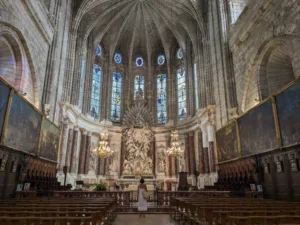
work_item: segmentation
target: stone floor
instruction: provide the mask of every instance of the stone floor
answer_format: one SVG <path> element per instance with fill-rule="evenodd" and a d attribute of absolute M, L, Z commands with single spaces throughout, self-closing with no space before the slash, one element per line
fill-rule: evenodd
<path fill-rule="evenodd" d="M 167 214 L 149 214 L 144 218 L 140 218 L 138 214 L 132 214 L 128 215 L 124 214 L 119 214 L 113 225 L 157 225 L 173 225 L 177 224 L 173 221 L 171 221 L 170 216 Z"/>

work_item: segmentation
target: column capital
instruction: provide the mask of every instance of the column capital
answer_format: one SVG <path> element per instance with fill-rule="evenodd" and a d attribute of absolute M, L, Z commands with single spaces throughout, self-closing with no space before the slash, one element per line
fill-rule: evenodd
<path fill-rule="evenodd" d="M 87 135 L 87 133 L 86 129 L 80 127 L 79 129 L 82 134 L 83 135 Z"/>
<path fill-rule="evenodd" d="M 195 135 L 195 131 L 191 131 L 187 134 L 190 136 L 194 136 Z"/>
<path fill-rule="evenodd" d="M 207 131 L 207 124 L 200 124 L 200 128 L 202 132 L 202 133 L 206 133 Z"/>

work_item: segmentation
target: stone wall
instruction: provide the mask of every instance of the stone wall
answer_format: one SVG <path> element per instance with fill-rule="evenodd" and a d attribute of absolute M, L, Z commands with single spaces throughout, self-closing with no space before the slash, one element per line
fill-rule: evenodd
<path fill-rule="evenodd" d="M 280 88 L 300 75 L 300 35 L 300 25 L 298 16 L 300 9 L 300 2 L 295 0 L 284 0 L 280 1 L 274 0 L 254 0 L 249 2 L 245 9 L 236 22 L 230 29 L 230 44 L 233 54 L 234 68 L 236 84 L 237 97 L 239 112 L 243 112 L 252 107 L 268 96 L 273 94 Z"/>
<path fill-rule="evenodd" d="M 1 7 L 0 12 L 1 15 L 0 20 L 0 35 L 6 37 L 11 42 L 17 42 L 24 51 L 22 55 L 28 59 L 28 65 L 27 69 L 31 72 L 30 74 L 32 79 L 34 94 L 34 104 L 41 109 L 41 101 L 47 63 L 48 49 L 51 44 L 54 32 L 53 24 L 47 14 L 47 10 L 43 2 L 35 0 L 26 0 L 21 2 L 12 0 L 1 0 L 0 3 Z M 21 71 L 22 74 L 26 68 L 23 68 Z"/>

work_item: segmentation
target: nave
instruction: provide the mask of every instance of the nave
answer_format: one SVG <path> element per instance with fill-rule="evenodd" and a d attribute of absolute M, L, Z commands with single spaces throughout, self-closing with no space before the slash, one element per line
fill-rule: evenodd
<path fill-rule="evenodd" d="M 175 221 L 171 220 L 169 215 L 167 214 L 146 214 L 146 217 L 144 218 L 139 217 L 139 215 L 135 214 L 119 214 L 113 225 L 158 225 L 175 225 L 176 223 Z"/>

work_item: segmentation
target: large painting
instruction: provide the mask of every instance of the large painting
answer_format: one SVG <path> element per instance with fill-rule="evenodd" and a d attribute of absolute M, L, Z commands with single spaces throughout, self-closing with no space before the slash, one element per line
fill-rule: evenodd
<path fill-rule="evenodd" d="M 237 131 L 236 122 L 235 121 L 231 123 L 230 123 L 216 132 L 216 139 L 218 155 L 218 161 L 221 162 L 234 159 L 239 157 L 240 155 Z"/>
<path fill-rule="evenodd" d="M 272 150 L 279 147 L 279 143 L 277 140 L 275 123 L 274 119 L 273 112 L 272 100 L 270 99 L 262 104 L 254 108 L 244 115 L 238 119 L 239 133 L 240 133 L 241 149 L 242 156 L 259 153 L 266 151 Z"/>
<path fill-rule="evenodd" d="M 41 133 L 40 154 L 41 157 L 55 161 L 57 161 L 58 152 L 60 137 L 60 129 L 53 124 L 47 119 L 44 119 L 43 123 L 42 124 Z"/>
<path fill-rule="evenodd" d="M 283 145 L 286 146 L 297 144 L 300 140 L 300 82 L 298 82 L 293 85 L 276 96 L 276 101 L 278 117 L 280 129 Z"/>
<path fill-rule="evenodd" d="M 8 101 L 10 93 L 10 88 L 4 83 L 0 80 L 0 137 L 1 139 L 2 133 L 4 122 L 5 117 L 8 103 Z"/>
<path fill-rule="evenodd" d="M 37 151 L 38 147 L 39 137 L 42 118 L 42 115 L 32 106 L 15 93 L 13 96 L 11 107 L 5 134 L 4 141 L 4 145 L 16 149 L 24 151 Z"/>

